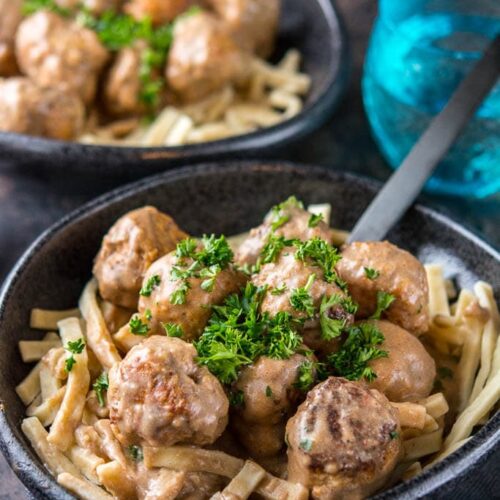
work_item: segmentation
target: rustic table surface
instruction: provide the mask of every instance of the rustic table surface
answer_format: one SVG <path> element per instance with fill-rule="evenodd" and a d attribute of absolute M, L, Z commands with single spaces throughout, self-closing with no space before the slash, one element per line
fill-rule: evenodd
<path fill-rule="evenodd" d="M 305 142 L 292 145 L 286 153 L 286 159 L 297 161 L 329 165 L 334 168 L 354 171 L 383 180 L 389 176 L 390 170 L 380 155 L 371 137 L 363 109 L 360 88 L 361 69 L 370 29 L 376 14 L 376 2 L 372 0 L 337 0 L 344 17 L 350 41 L 353 68 L 352 79 L 348 92 L 330 122 Z M 102 180 L 91 182 L 83 182 L 79 179 L 67 178 L 47 172 L 26 173 L 0 161 L 0 283 L 21 253 L 37 235 L 63 215 L 90 199 L 116 186 L 117 182 L 112 180 Z M 424 202 L 468 226 L 498 248 L 500 244 L 500 196 L 477 202 L 425 195 Z M 490 460 L 487 465 L 461 486 L 459 491 L 454 492 L 453 497 L 471 499 L 500 498 L 500 479 L 498 475 L 500 464 L 500 450 Z M 0 455 L 0 500 L 23 500 L 29 498 L 29 494 L 9 468 L 4 459 Z"/>

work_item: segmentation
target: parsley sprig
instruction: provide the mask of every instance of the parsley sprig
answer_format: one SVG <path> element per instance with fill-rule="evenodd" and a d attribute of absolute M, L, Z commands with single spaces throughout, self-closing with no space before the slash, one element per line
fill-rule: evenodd
<path fill-rule="evenodd" d="M 370 317 L 370 319 L 380 319 L 382 312 L 389 308 L 389 306 L 395 301 L 395 296 L 391 294 L 384 291 L 377 291 L 376 305 L 376 309 L 374 313 Z"/>
<path fill-rule="evenodd" d="M 304 287 L 300 287 L 293 290 L 289 300 L 292 307 L 296 310 L 300 312 L 305 312 L 307 317 L 311 317 L 315 314 L 315 309 L 313 299 L 310 293 L 310 289 L 312 285 L 316 278 L 316 274 L 311 274 L 308 279 Z"/>
<path fill-rule="evenodd" d="M 103 407 L 105 406 L 104 391 L 107 391 L 109 387 L 109 383 L 108 374 L 104 371 L 96 380 L 93 385 L 94 390 L 100 406 Z"/>
<path fill-rule="evenodd" d="M 70 356 L 66 358 L 65 363 L 65 370 L 69 373 L 72 369 L 75 364 L 76 364 L 76 360 L 74 356 L 76 354 L 81 354 L 86 345 L 83 338 L 80 338 L 74 341 L 68 341 L 68 342 L 65 348 L 70 354 Z"/>
<path fill-rule="evenodd" d="M 364 272 L 366 277 L 371 280 L 374 280 L 378 278 L 380 274 L 380 272 L 374 268 L 364 267 Z"/>
<path fill-rule="evenodd" d="M 355 314 L 357 310 L 357 306 L 350 297 L 339 294 L 333 294 L 329 297 L 323 296 L 322 302 L 320 306 L 320 316 L 321 338 L 325 340 L 331 340 L 340 336 L 348 325 L 349 316 Z"/>
<path fill-rule="evenodd" d="M 213 306 L 213 313 L 202 335 L 195 344 L 198 354 L 197 362 L 205 366 L 223 383 L 228 384 L 235 381 L 241 368 L 252 363 L 258 357 L 262 355 L 277 359 L 287 359 L 301 346 L 302 339 L 295 329 L 297 325 L 289 313 L 281 312 L 271 319 L 267 313 L 261 313 L 259 309 L 266 291 L 265 287 L 258 287 L 248 282 L 241 295 L 233 294 L 229 295 L 221 306 Z"/>
<path fill-rule="evenodd" d="M 311 228 L 317 227 L 322 220 L 323 222 L 323 215 L 321 214 L 311 214 L 311 215 L 308 221 L 308 227 Z"/>
<path fill-rule="evenodd" d="M 162 323 L 162 327 L 163 327 L 167 336 L 172 337 L 176 337 L 181 338 L 184 336 L 184 332 L 181 326 L 177 324 L 173 323 Z"/>
<path fill-rule="evenodd" d="M 153 275 L 148 279 L 139 292 L 141 296 L 150 297 L 152 292 L 156 287 L 160 285 L 161 281 L 161 279 L 159 275 Z"/>
<path fill-rule="evenodd" d="M 145 322 L 143 322 L 141 318 L 138 314 L 134 314 L 131 318 L 129 322 L 129 328 L 131 333 L 135 335 L 142 336 L 147 336 L 149 329 L 149 325 Z"/>
<path fill-rule="evenodd" d="M 304 392 L 307 392 L 313 385 L 316 379 L 316 364 L 312 361 L 307 360 L 303 362 L 299 367 L 297 375 L 297 379 L 293 386 Z"/>

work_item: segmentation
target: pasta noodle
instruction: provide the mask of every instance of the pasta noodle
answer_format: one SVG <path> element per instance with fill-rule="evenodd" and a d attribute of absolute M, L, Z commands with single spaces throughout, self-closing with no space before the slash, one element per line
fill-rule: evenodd
<path fill-rule="evenodd" d="M 107 144 L 148 147 L 157 146 L 176 146 L 218 140 L 233 136 L 251 132 L 261 127 L 269 127 L 296 116 L 303 108 L 302 97 L 308 93 L 311 85 L 311 77 L 299 71 L 301 57 L 299 52 L 293 49 L 288 51 L 280 62 L 275 66 L 256 58 L 251 62 L 249 79 L 247 88 L 243 89 L 228 86 L 198 102 L 181 107 L 168 106 L 161 111 L 149 127 L 137 126 L 133 132 L 123 138 L 113 137 L 113 124 L 95 130 L 81 136 L 78 141 L 89 144 Z"/>
<path fill-rule="evenodd" d="M 80 313 L 79 309 L 59 310 L 47 310 L 34 308 L 31 312 L 30 323 L 30 327 L 34 329 L 49 330 L 57 329 L 59 321 L 71 317 L 79 317 Z"/>
<path fill-rule="evenodd" d="M 73 475 L 69 473 L 62 473 L 57 476 L 57 482 L 84 500 L 111 500 L 114 498 L 101 488 L 97 486 L 85 479 Z"/>

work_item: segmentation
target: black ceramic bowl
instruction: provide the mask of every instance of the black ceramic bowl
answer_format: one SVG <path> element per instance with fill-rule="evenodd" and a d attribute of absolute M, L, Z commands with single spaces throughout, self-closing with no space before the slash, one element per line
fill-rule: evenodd
<path fill-rule="evenodd" d="M 13 388 L 27 373 L 30 367 L 22 363 L 17 348 L 17 340 L 39 338 L 40 333 L 29 330 L 29 314 L 32 307 L 60 309 L 74 307 L 84 284 L 90 277 L 92 262 L 104 234 L 119 216 L 132 209 L 147 204 L 154 205 L 173 216 L 182 228 L 195 235 L 204 232 L 235 234 L 259 223 L 270 206 L 294 194 L 308 203 L 328 202 L 332 204 L 333 226 L 350 229 L 378 188 L 377 184 L 350 175 L 332 172 L 323 168 L 274 163 L 233 163 L 192 167 L 165 173 L 136 183 L 106 195 L 72 213 L 42 235 L 23 256 L 7 280 L 0 298 L 0 445 L 12 467 L 36 498 L 70 498 L 43 467 L 19 429 L 25 410 Z M 428 209 L 415 207 L 388 236 L 391 241 L 415 254 L 425 262 L 444 263 L 447 274 L 456 277 L 459 287 L 469 287 L 479 278 L 494 283 L 496 296 L 500 296 L 500 257 L 494 250 L 458 225 Z M 462 448 L 431 470 L 384 493 L 380 497 L 419 498 L 430 494 L 434 498 L 445 498 L 458 488 L 470 488 L 470 483 L 462 483 L 490 460 L 499 458 L 500 414 L 497 414 Z M 482 481 L 468 497 L 491 498 Z"/>
<path fill-rule="evenodd" d="M 338 14 L 331 0 L 283 0 L 283 6 L 275 58 L 279 58 L 288 48 L 297 48 L 303 56 L 303 70 L 312 77 L 312 88 L 306 99 L 303 111 L 297 116 L 278 125 L 247 134 L 223 140 L 187 146 L 142 148 L 83 145 L 75 142 L 64 142 L 11 133 L 0 133 L 0 157 L 18 164 L 38 168 L 45 167 L 78 170 L 83 172 L 113 175 L 127 174 L 129 178 L 144 176 L 149 173 L 162 171 L 187 161 L 227 157 L 236 155 L 269 156 L 269 151 L 276 146 L 281 147 L 293 140 L 303 136 L 317 128 L 329 117 L 347 82 L 348 69 L 346 41 Z"/>

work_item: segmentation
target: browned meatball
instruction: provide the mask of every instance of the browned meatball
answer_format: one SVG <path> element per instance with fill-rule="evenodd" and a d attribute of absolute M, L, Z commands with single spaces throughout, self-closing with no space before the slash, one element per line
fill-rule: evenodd
<path fill-rule="evenodd" d="M 107 111 L 116 116 L 125 116 L 133 114 L 139 114 L 144 111 L 144 107 L 139 98 L 141 87 L 141 81 L 139 75 L 141 52 L 144 48 L 141 44 L 131 47 L 125 47 L 119 51 L 106 77 L 103 89 L 104 97 L 104 101 Z"/>
<path fill-rule="evenodd" d="M 187 236 L 176 224 L 172 218 L 153 207 L 146 206 L 128 213 L 121 217 L 110 229 L 103 240 L 101 248 L 96 258 L 93 271 L 98 283 L 101 296 L 105 299 L 115 304 L 126 308 L 135 309 L 137 305 L 141 286 L 146 271 L 153 262 L 175 248 L 176 244 Z"/>
<path fill-rule="evenodd" d="M 350 294 L 359 305 L 358 314 L 360 318 L 367 318 L 375 311 L 376 305 L 377 292 L 382 291 L 391 294 L 396 298 L 383 315 L 390 321 L 417 335 L 427 331 L 429 322 L 428 307 L 428 285 L 424 267 L 416 258 L 409 253 L 388 242 L 356 242 L 346 246 L 342 252 L 342 258 L 337 267 L 338 274 L 347 282 Z M 368 279 L 365 269 L 374 269 L 379 275 L 374 279 Z"/>
<path fill-rule="evenodd" d="M 165 334 L 162 323 L 177 325 L 182 329 L 182 337 L 187 340 L 196 339 L 202 332 L 211 314 L 211 306 L 220 304 L 228 295 L 239 291 L 245 280 L 244 275 L 236 271 L 230 266 L 220 271 L 217 275 L 211 290 L 203 290 L 201 285 L 206 278 L 195 276 L 188 278 L 189 287 L 185 295 L 184 303 L 175 303 L 173 295 L 182 285 L 182 280 L 172 279 L 172 269 L 179 266 L 179 260 L 173 252 L 153 263 L 147 272 L 144 279 L 145 284 L 150 278 L 156 276 L 158 284 L 149 296 L 141 296 L 139 302 L 139 312 L 143 314 L 147 311 L 151 312 L 150 330 L 152 334 Z M 192 263 L 192 259 L 182 259 L 185 264 L 184 270 Z"/>
<path fill-rule="evenodd" d="M 41 136 L 55 139 L 70 140 L 78 136 L 83 129 L 85 112 L 84 105 L 78 97 L 55 89 L 42 89 L 26 78 L 11 78 L 0 82 L 0 130 Z"/>
<path fill-rule="evenodd" d="M 332 243 L 331 233 L 328 226 L 325 222 L 321 221 L 313 227 L 309 227 L 309 222 L 311 214 L 302 208 L 298 202 L 291 198 L 280 205 L 271 210 L 264 220 L 263 224 L 251 230 L 249 236 L 239 247 L 234 260 L 241 265 L 247 264 L 251 265 L 255 264 L 271 234 L 278 236 L 283 236 L 287 239 L 299 239 L 303 241 L 318 237 L 324 240 L 330 244 Z M 282 223 L 273 232 L 273 224 Z"/>
<path fill-rule="evenodd" d="M 15 34 L 22 19 L 22 14 L 21 10 L 22 4 L 22 0 L 0 0 L 0 76 L 11 76 L 18 73 L 18 69 L 15 54 L 14 46 Z"/>
<path fill-rule="evenodd" d="M 82 98 L 85 104 L 91 103 L 94 98 L 99 74 L 108 58 L 108 53 L 94 32 L 81 26 L 75 21 L 67 20 L 51 12 L 41 11 L 24 20 L 20 25 L 16 37 L 16 52 L 19 65 L 22 71 L 41 87 L 57 87 L 65 91 L 74 93 Z"/>
<path fill-rule="evenodd" d="M 187 443 L 201 446 L 213 443 L 223 432 L 227 424 L 229 403 L 222 387 L 217 379 L 204 367 L 197 364 L 195 359 L 197 354 L 194 347 L 180 339 L 164 336 L 153 336 L 133 348 L 121 362 L 113 367 L 109 374 L 109 389 L 107 395 L 111 421 L 119 439 L 124 445 L 139 444 L 154 446 L 170 446 L 176 443 Z"/>
<path fill-rule="evenodd" d="M 130 0 L 124 4 L 124 11 L 139 20 L 149 17 L 155 25 L 160 25 L 171 21 L 188 8 L 191 3 L 191 0 Z"/>
<path fill-rule="evenodd" d="M 306 288 L 310 282 L 308 290 L 316 314 L 324 296 L 338 295 L 345 296 L 344 292 L 334 283 L 325 282 L 323 272 L 320 268 L 296 258 L 296 252 L 294 248 L 290 247 L 284 249 L 276 261 L 263 265 L 258 273 L 253 276 L 251 282 L 257 286 L 267 286 L 267 291 L 261 305 L 262 312 L 268 312 L 272 317 L 281 311 L 289 312 L 295 318 L 305 318 L 309 317 L 308 313 L 294 305 L 292 297 L 299 288 Z"/>
<path fill-rule="evenodd" d="M 241 46 L 246 50 L 253 52 L 262 57 L 268 57 L 271 53 L 273 49 L 277 30 L 281 4 L 280 0 L 208 0 L 208 3 L 223 20 L 229 28 L 232 35 Z"/>
<path fill-rule="evenodd" d="M 386 338 L 379 348 L 388 352 L 388 357 L 381 358 L 371 361 L 369 364 L 378 377 L 369 386 L 385 394 L 388 399 L 393 402 L 412 401 L 427 397 L 432 390 L 436 373 L 435 361 L 427 352 L 421 342 L 414 336 L 398 326 L 386 321 L 377 321 L 376 325 Z"/>
<path fill-rule="evenodd" d="M 288 478 L 291 482 L 300 483 L 309 488 L 313 499 L 358 499 L 366 497 L 381 487 L 397 463 L 401 449 L 399 434 L 400 429 L 397 412 L 380 392 L 368 389 L 357 383 L 340 378 L 331 377 L 310 391 L 305 402 L 301 404 L 296 414 L 288 422 L 286 429 L 288 444 Z"/>
<path fill-rule="evenodd" d="M 166 76 L 169 87 L 184 101 L 195 101 L 223 88 L 227 84 L 237 83 L 245 78 L 248 69 L 245 55 L 233 40 L 224 25 L 213 16 L 207 13 L 201 12 L 181 19 L 175 24 L 174 37 L 166 68 Z"/>

